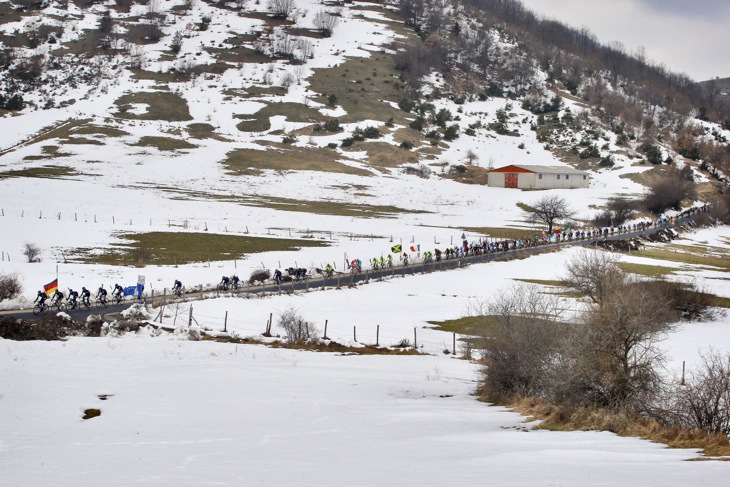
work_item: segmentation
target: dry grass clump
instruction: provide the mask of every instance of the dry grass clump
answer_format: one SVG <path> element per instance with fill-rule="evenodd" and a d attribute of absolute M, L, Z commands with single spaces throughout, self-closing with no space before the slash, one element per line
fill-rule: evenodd
<path fill-rule="evenodd" d="M 591 407 L 581 407 L 573 409 L 563 406 L 559 406 L 534 397 L 522 397 L 511 402 L 508 406 L 518 412 L 529 417 L 529 421 L 538 420 L 542 422 L 534 428 L 555 431 L 608 431 L 624 437 L 637 437 L 666 445 L 671 448 L 700 449 L 704 455 L 715 457 L 730 456 L 730 443 L 726 435 L 718 434 L 709 434 L 701 430 L 692 431 L 676 427 L 663 425 L 656 421 L 626 409 L 614 411 Z"/>

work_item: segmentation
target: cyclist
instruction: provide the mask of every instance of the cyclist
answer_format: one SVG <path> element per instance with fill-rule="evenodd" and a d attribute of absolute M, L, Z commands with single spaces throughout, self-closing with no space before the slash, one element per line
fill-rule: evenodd
<path fill-rule="evenodd" d="M 407 266 L 408 264 L 409 258 L 408 254 L 404 253 L 402 255 L 402 259 L 404 264 L 402 265 Z"/>
<path fill-rule="evenodd" d="M 69 294 L 67 300 L 67 307 L 71 309 L 75 309 L 77 306 L 77 301 L 79 294 L 75 291 L 69 288 Z"/>
<path fill-rule="evenodd" d="M 388 268 L 392 268 L 393 264 L 393 259 L 391 254 L 389 254 L 387 258 L 387 266 Z"/>
<path fill-rule="evenodd" d="M 96 293 L 96 298 L 104 305 L 108 304 L 107 303 L 107 290 L 102 287 L 98 288 L 97 295 Z"/>
<path fill-rule="evenodd" d="M 88 307 L 90 306 L 90 291 L 84 287 L 82 287 L 81 298 L 81 303 Z"/>
<path fill-rule="evenodd" d="M 222 290 L 228 290 L 230 283 L 230 278 L 227 276 L 223 276 L 221 281 L 220 285 L 219 285 Z"/>
<path fill-rule="evenodd" d="M 371 258 L 371 263 L 373 270 L 377 271 L 379 267 L 379 261 L 377 257 L 372 259 Z"/>
<path fill-rule="evenodd" d="M 325 270 L 326 272 L 326 276 L 329 278 L 331 278 L 333 274 L 334 270 L 332 265 L 329 263 L 328 263 Z"/>
<path fill-rule="evenodd" d="M 182 294 L 182 285 L 181 281 L 176 279 L 173 286 L 172 290 L 174 295 L 179 296 Z"/>
<path fill-rule="evenodd" d="M 52 297 L 53 304 L 60 308 L 61 307 L 64 296 L 62 292 L 61 291 L 57 289 Z"/>
<path fill-rule="evenodd" d="M 231 279 L 232 285 L 234 289 L 238 289 L 240 280 L 238 276 L 237 275 L 233 275 Z"/>
<path fill-rule="evenodd" d="M 385 258 L 381 255 L 380 259 L 379 260 L 380 267 L 381 269 L 385 269 Z"/>
<path fill-rule="evenodd" d="M 113 298 L 118 302 L 122 300 L 121 299 L 123 295 L 124 290 L 122 286 L 121 287 L 118 283 L 114 285 L 114 289 L 112 294 Z"/>
<path fill-rule="evenodd" d="M 277 285 L 280 285 L 282 281 L 282 272 L 278 269 L 276 269 L 273 277 Z"/>
<path fill-rule="evenodd" d="M 47 298 L 47 295 L 42 291 L 38 291 L 37 296 L 33 303 L 37 302 L 40 307 L 41 305 L 41 308 L 45 308 L 45 302 Z"/>

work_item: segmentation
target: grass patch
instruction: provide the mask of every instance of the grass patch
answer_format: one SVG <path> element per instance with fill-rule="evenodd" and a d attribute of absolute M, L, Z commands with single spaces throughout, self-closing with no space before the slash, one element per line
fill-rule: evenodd
<path fill-rule="evenodd" d="M 608 431 L 623 437 L 637 437 L 654 442 L 665 444 L 671 448 L 684 448 L 699 449 L 707 456 L 730 456 L 730 443 L 726 435 L 711 435 L 699 430 L 693 432 L 677 428 L 664 426 L 650 419 L 624 411 L 615 412 L 596 408 L 577 408 L 572 410 L 554 405 L 535 398 L 525 398 L 508 405 L 516 411 L 529 417 L 529 422 L 537 418 L 542 422 L 533 428 L 554 431 Z"/>
<path fill-rule="evenodd" d="M 631 254 L 635 256 L 681 263 L 701 266 L 717 268 L 725 272 L 730 272 L 730 259 L 726 258 L 703 255 L 698 255 L 690 253 L 679 252 L 669 249 L 657 249 L 654 248 L 637 251 Z"/>
<path fill-rule="evenodd" d="M 147 233 L 120 235 L 125 242 L 96 255 L 86 250 L 78 253 L 82 262 L 112 265 L 124 265 L 133 264 L 141 267 L 148 264 L 159 265 L 179 265 L 197 262 L 239 259 L 248 254 L 273 251 L 291 251 L 306 247 L 323 247 L 329 245 L 325 242 L 314 240 L 269 238 L 208 233 L 166 232 L 151 232 Z"/>
<path fill-rule="evenodd" d="M 624 272 L 650 277 L 660 277 L 674 274 L 677 269 L 664 266 L 658 266 L 621 262 L 616 263 Z"/>
<path fill-rule="evenodd" d="M 409 114 L 393 107 L 385 101 L 399 101 L 407 95 L 406 86 L 398 79 L 401 73 L 396 70 L 393 55 L 380 52 L 374 54 L 369 58 L 350 58 L 340 65 L 330 68 L 317 68 L 309 79 L 312 90 L 323 95 L 318 101 L 326 104 L 328 95 L 336 95 L 338 103 L 348 114 L 340 118 L 340 123 L 353 123 L 365 120 L 387 121 L 391 116 L 397 124 L 407 125 L 405 118 Z"/>
<path fill-rule="evenodd" d="M 54 159 L 64 157 L 68 157 L 74 154 L 65 152 L 59 152 L 59 146 L 53 145 L 49 145 L 41 147 L 41 155 L 32 155 L 26 156 L 22 159 L 31 161 L 35 160 Z"/>
<path fill-rule="evenodd" d="M 285 146 L 281 144 L 270 145 L 268 150 L 244 149 L 237 149 L 228 153 L 226 158 L 222 163 L 230 173 L 238 175 L 259 175 L 262 170 L 291 171 L 296 170 L 301 171 L 305 170 L 369 176 L 372 174 L 360 168 L 352 167 L 337 161 L 342 156 L 335 152 L 328 149 L 307 147 L 307 148 Z"/>
<path fill-rule="evenodd" d="M 65 179 L 79 174 L 73 168 L 65 166 L 51 166 L 47 165 L 31 168 L 13 170 L 0 173 L 0 179 L 3 179 L 17 177 L 38 178 L 53 179 Z"/>
<path fill-rule="evenodd" d="M 539 230 L 515 228 L 499 227 L 464 227 L 463 230 L 484 235 L 490 237 L 500 239 L 510 239 L 531 238 L 540 233 Z"/>
<path fill-rule="evenodd" d="M 129 132 L 116 128 L 91 124 L 72 128 L 69 132 L 74 135 L 99 135 L 107 137 L 120 137 L 130 135 Z"/>
<path fill-rule="evenodd" d="M 268 105 L 252 115 L 236 115 L 235 118 L 252 118 L 237 124 L 237 128 L 242 131 L 249 132 L 263 132 L 271 130 L 270 117 L 277 116 L 284 116 L 288 122 L 315 123 L 325 118 L 318 110 L 299 103 L 281 102 L 277 102 Z"/>
<path fill-rule="evenodd" d="M 237 97 L 245 99 L 257 98 L 276 97 L 283 96 L 288 92 L 285 88 L 277 86 L 264 87 L 258 86 L 250 86 L 252 87 L 240 88 L 231 88 L 224 91 L 224 95 L 233 97 Z"/>
<path fill-rule="evenodd" d="M 135 68 L 129 68 L 129 70 L 132 74 L 132 79 L 139 80 L 149 80 L 164 84 L 179 82 L 183 82 L 188 80 L 188 76 L 185 74 L 177 71 L 161 72 L 148 71 L 146 70 Z"/>
<path fill-rule="evenodd" d="M 464 165 L 466 170 L 462 173 L 442 174 L 441 177 L 465 184 L 473 184 L 486 186 L 488 181 L 488 174 L 489 170 L 486 168 L 470 165 Z"/>
<path fill-rule="evenodd" d="M 212 139 L 224 142 L 229 142 L 229 140 L 221 136 L 215 132 L 215 127 L 209 124 L 205 123 L 190 123 L 186 128 L 188 134 L 191 138 L 200 139 Z"/>
<path fill-rule="evenodd" d="M 267 64 L 272 62 L 275 58 L 247 47 L 238 45 L 238 46 L 223 48 L 205 48 L 205 51 L 213 56 L 221 63 L 238 63 Z M 226 65 L 226 70 L 234 66 Z"/>
<path fill-rule="evenodd" d="M 176 187 L 155 186 L 155 189 L 179 194 L 186 199 L 210 199 L 241 204 L 247 206 L 261 207 L 270 209 L 326 215 L 368 218 L 392 218 L 401 214 L 411 214 L 428 213 L 424 211 L 408 210 L 393 206 L 384 206 L 348 203 L 332 201 L 312 201 L 279 197 L 247 195 L 215 194 L 211 193 L 187 191 Z M 352 234 L 352 238 L 377 238 L 372 235 Z"/>
<path fill-rule="evenodd" d="M 494 336 L 495 328 L 499 326 L 496 316 L 469 316 L 456 319 L 440 321 L 427 321 L 437 330 L 471 336 L 480 336 L 489 337 Z"/>
<path fill-rule="evenodd" d="M 307 201 L 283 198 L 278 198 L 268 197 L 266 207 L 286 211 L 291 211 L 327 215 L 372 218 L 392 218 L 400 214 L 405 214 L 428 213 L 424 211 L 403 210 L 405 209 L 392 206 L 371 205 L 363 204 L 354 204 L 330 201 Z"/>
<path fill-rule="evenodd" d="M 184 140 L 167 137 L 153 136 L 144 136 L 135 144 L 129 144 L 135 146 L 154 147 L 161 151 L 169 151 L 198 148 L 199 147 Z"/>
<path fill-rule="evenodd" d="M 350 148 L 354 151 L 364 151 L 368 154 L 367 164 L 382 168 L 395 168 L 407 164 L 418 162 L 418 156 L 412 152 L 385 142 L 379 142 L 365 141 L 356 143 Z"/>
<path fill-rule="evenodd" d="M 96 139 L 81 137 L 72 136 L 68 138 L 58 140 L 61 145 L 105 145 L 104 142 Z"/>
<path fill-rule="evenodd" d="M 530 213 L 535 212 L 536 208 L 530 206 L 522 202 L 517 202 L 516 206 L 525 212 Z"/>
<path fill-rule="evenodd" d="M 188 105 L 186 100 L 178 95 L 164 91 L 162 92 L 141 92 L 125 95 L 116 100 L 115 104 L 117 105 L 119 110 L 115 115 L 118 118 L 136 120 L 163 120 L 172 122 L 177 121 L 188 121 L 192 119 L 190 114 Z M 136 114 L 129 112 L 132 104 L 140 104 L 147 105 L 147 113 Z"/>

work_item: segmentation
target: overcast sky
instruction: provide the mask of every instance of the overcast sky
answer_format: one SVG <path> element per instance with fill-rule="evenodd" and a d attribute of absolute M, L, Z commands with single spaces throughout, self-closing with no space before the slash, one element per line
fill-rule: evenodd
<path fill-rule="evenodd" d="M 672 71 L 685 73 L 699 82 L 716 77 L 730 77 L 730 0 L 522 0 L 526 7 L 548 18 L 553 18 L 574 27 L 588 27 L 603 44 L 619 40 L 630 53 L 640 46 L 644 46 L 648 58 L 658 63 L 663 63 Z"/>

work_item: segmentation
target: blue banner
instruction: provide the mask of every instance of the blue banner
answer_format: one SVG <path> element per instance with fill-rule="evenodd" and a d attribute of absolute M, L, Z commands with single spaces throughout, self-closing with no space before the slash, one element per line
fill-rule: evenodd
<path fill-rule="evenodd" d="M 124 296 L 134 296 L 137 290 L 137 286 L 129 286 L 124 288 Z"/>

